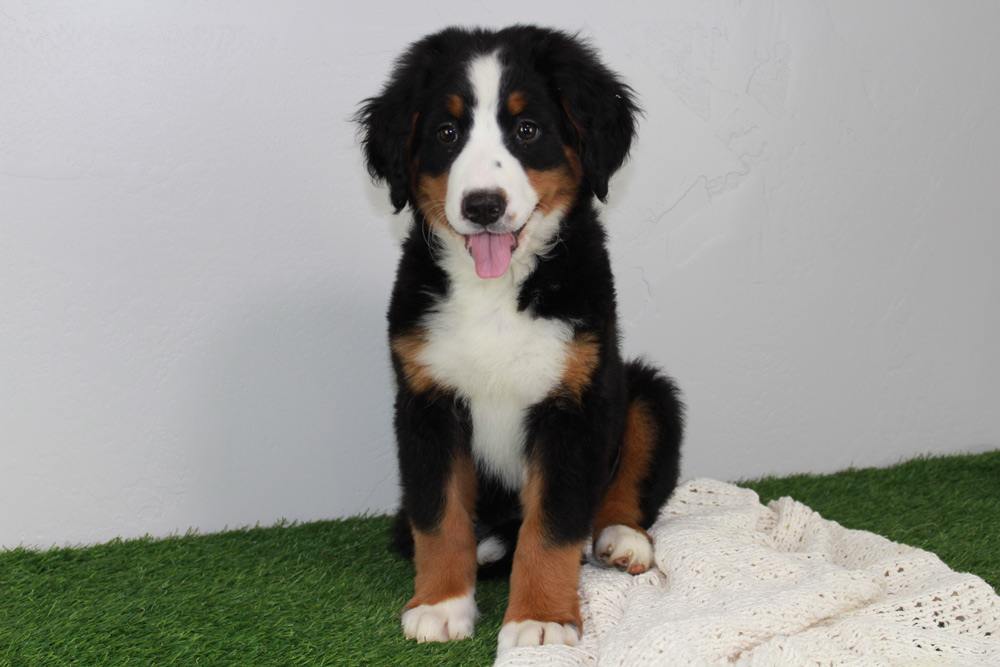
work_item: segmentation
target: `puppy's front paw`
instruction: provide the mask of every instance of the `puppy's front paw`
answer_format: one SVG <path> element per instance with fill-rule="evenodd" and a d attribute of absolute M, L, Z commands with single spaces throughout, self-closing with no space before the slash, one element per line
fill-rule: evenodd
<path fill-rule="evenodd" d="M 446 600 L 435 604 L 421 605 L 404 611 L 402 615 L 402 624 L 405 637 L 409 639 L 416 639 L 418 643 L 427 642 L 441 642 L 466 638 L 472 635 L 477 612 L 473 591 L 466 595 Z"/>
<path fill-rule="evenodd" d="M 594 545 L 594 555 L 606 565 L 636 575 L 647 571 L 653 563 L 653 555 L 652 546 L 647 536 L 632 528 L 621 524 L 609 526 L 603 529 Z"/>
<path fill-rule="evenodd" d="M 498 649 L 502 650 L 515 647 L 526 646 L 535 646 L 545 644 L 560 644 L 575 646 L 579 641 L 580 633 L 575 624 L 527 620 L 518 622 L 509 622 L 502 627 L 498 637 Z"/>

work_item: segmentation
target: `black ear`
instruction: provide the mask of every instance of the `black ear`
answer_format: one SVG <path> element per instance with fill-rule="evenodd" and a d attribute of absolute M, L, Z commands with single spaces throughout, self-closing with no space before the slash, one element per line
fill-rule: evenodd
<path fill-rule="evenodd" d="M 405 79 L 394 77 L 377 97 L 369 98 L 363 102 L 354 120 L 360 124 L 361 145 L 368 171 L 373 179 L 389 186 L 390 200 L 397 213 L 405 207 L 410 197 L 410 183 L 408 169 L 410 144 L 417 112 L 413 107 L 413 96 Z"/>
<path fill-rule="evenodd" d="M 441 35 L 434 35 L 413 44 L 397 61 L 392 74 L 379 95 L 363 101 L 354 119 L 360 126 L 359 134 L 367 168 L 373 179 L 388 184 L 391 202 L 397 213 L 405 207 L 412 197 L 410 177 L 410 163 L 415 147 L 413 143 L 419 118 L 419 100 L 436 54 L 440 53 Z"/>
<path fill-rule="evenodd" d="M 602 64 L 595 49 L 579 39 L 563 33 L 552 31 L 540 40 L 542 53 L 538 54 L 545 70 L 549 72 L 558 97 L 568 117 L 572 131 L 576 135 L 577 149 L 583 164 L 585 183 L 602 202 L 606 201 L 610 177 L 625 163 L 635 134 L 637 117 L 642 112 L 633 100 L 634 92 L 614 73 Z"/>

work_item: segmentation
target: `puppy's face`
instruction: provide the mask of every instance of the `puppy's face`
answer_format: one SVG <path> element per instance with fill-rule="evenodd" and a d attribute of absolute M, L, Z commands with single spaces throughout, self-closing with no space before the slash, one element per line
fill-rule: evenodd
<path fill-rule="evenodd" d="M 411 176 L 416 205 L 435 230 L 452 237 L 468 250 L 480 278 L 495 278 L 504 274 L 514 257 L 536 253 L 550 241 L 563 214 L 576 198 L 582 180 L 582 166 L 578 155 L 567 143 L 566 112 L 551 98 L 538 74 L 530 70 L 506 67 L 496 54 L 480 55 L 470 61 L 465 72 L 430 95 L 417 113 L 411 147 Z"/>
<path fill-rule="evenodd" d="M 631 90 L 600 62 L 595 51 L 576 38 L 558 31 L 529 26 L 516 26 L 498 31 L 450 28 L 417 41 L 402 55 L 381 94 L 365 101 L 358 114 L 367 168 L 373 177 L 389 185 L 390 199 L 398 212 L 409 204 L 444 243 L 482 278 L 503 276 L 512 264 L 541 253 L 554 241 L 564 216 L 580 199 L 606 198 L 610 176 L 623 164 L 634 136 L 637 108 L 631 100 Z"/>

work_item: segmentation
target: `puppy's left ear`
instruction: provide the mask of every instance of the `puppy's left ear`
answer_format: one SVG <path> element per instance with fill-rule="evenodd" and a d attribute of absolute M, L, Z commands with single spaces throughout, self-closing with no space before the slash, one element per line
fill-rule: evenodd
<path fill-rule="evenodd" d="M 610 178 L 624 163 L 628 156 L 636 130 L 637 117 L 642 112 L 634 100 L 634 92 L 600 61 L 594 49 L 578 39 L 562 33 L 554 32 L 544 42 L 547 46 L 544 58 L 548 63 L 559 98 L 577 139 L 577 148 L 584 170 L 585 181 L 591 190 L 602 202 L 606 201 Z"/>

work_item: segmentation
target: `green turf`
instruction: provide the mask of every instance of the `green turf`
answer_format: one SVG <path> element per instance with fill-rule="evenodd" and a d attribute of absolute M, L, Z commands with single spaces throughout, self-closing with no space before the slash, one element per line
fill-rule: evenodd
<path fill-rule="evenodd" d="M 397 617 L 411 590 L 411 566 L 386 552 L 387 517 L 369 517 L 307 524 L 248 529 L 212 535 L 118 541 L 99 546 L 35 552 L 21 549 L 0 553 L 0 665 L 22 667 L 61 665 L 240 665 L 490 665 L 506 597 L 506 582 L 485 582 L 478 586 L 477 600 L 483 616 L 474 639 L 442 645 L 420 645 L 402 640 Z M 954 569 L 977 573 L 997 588 L 1000 580 L 1000 451 L 981 455 L 918 459 L 884 470 L 851 470 L 827 476 L 800 476 L 744 482 L 767 499 L 789 494 L 845 526 L 873 531 L 936 552 Z"/>

